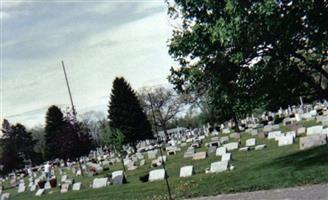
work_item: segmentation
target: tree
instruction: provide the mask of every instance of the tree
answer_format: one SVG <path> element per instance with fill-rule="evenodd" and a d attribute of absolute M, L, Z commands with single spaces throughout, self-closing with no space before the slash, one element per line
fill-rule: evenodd
<path fill-rule="evenodd" d="M 101 140 L 103 145 L 105 145 L 120 158 L 122 166 L 124 172 L 126 171 L 125 168 L 123 158 L 123 146 L 125 138 L 124 134 L 118 129 L 114 129 L 109 127 L 106 127 L 103 131 L 101 135 Z"/>
<path fill-rule="evenodd" d="M 248 114 L 255 108 L 261 106 L 271 109 L 276 109 L 281 106 L 285 107 L 298 101 L 299 95 L 310 101 L 319 98 L 327 98 L 328 94 L 327 80 L 328 76 L 326 51 L 328 42 L 328 23 L 326 19 L 328 15 L 328 1 L 278 1 L 274 0 L 264 1 L 237 1 L 233 0 L 217 1 L 175 0 L 173 4 L 169 4 L 169 13 L 171 17 L 181 19 L 183 25 L 174 30 L 169 46 L 169 54 L 180 63 L 180 67 L 171 69 L 170 81 L 174 84 L 177 90 L 188 93 L 192 93 L 198 97 L 206 97 L 211 109 L 216 115 L 225 118 L 237 118 Z"/>
<path fill-rule="evenodd" d="M 142 106 L 144 110 L 147 114 L 149 119 L 155 127 L 160 127 L 164 132 L 166 137 L 168 137 L 167 128 L 169 122 L 173 120 L 182 109 L 184 102 L 184 96 L 176 94 L 173 90 L 162 87 L 154 87 L 150 88 L 143 88 L 139 93 L 139 98 Z"/>
<path fill-rule="evenodd" d="M 34 146 L 34 151 L 39 155 L 40 161 L 44 161 L 45 159 L 45 151 L 46 147 L 45 138 L 45 131 L 44 127 L 38 126 L 37 127 L 33 127 L 30 131 L 32 133 L 32 137 L 36 142 Z"/>
<path fill-rule="evenodd" d="M 117 77 L 113 82 L 113 86 L 111 95 L 110 99 L 109 108 L 108 112 L 109 126 L 115 129 L 119 129 L 124 134 L 125 138 L 124 144 L 129 144 L 135 149 L 138 141 L 140 141 L 153 138 L 151 127 L 146 115 L 143 111 L 141 106 L 135 93 L 125 79 Z"/>
<path fill-rule="evenodd" d="M 76 119 L 69 111 L 64 116 L 61 110 L 56 106 L 51 106 L 48 110 L 46 117 L 46 125 L 45 129 L 46 135 L 46 151 L 45 151 L 47 159 L 53 159 L 57 158 L 68 159 L 75 159 L 80 156 L 85 155 L 89 152 L 92 147 L 92 142 L 88 127 L 83 124 Z"/>
<path fill-rule="evenodd" d="M 22 124 L 10 125 L 8 121 L 4 119 L 3 126 L 2 130 L 3 134 L 1 141 L 2 152 L 1 159 L 3 166 L 2 173 L 8 173 L 15 169 L 23 168 L 25 164 L 31 164 L 30 161 L 38 160 L 34 151 L 34 146 L 35 142 L 32 138 L 31 133 L 27 131 L 25 127 Z"/>
<path fill-rule="evenodd" d="M 53 106 L 49 107 L 49 108 L 46 115 L 45 136 L 45 144 L 46 142 L 45 155 L 48 160 L 49 160 L 62 157 L 61 156 L 61 151 L 63 147 L 65 148 L 62 143 L 64 139 L 65 140 L 66 140 L 65 135 L 65 129 L 66 123 L 65 125 L 64 117 L 62 112 L 59 107 L 53 105 Z"/>

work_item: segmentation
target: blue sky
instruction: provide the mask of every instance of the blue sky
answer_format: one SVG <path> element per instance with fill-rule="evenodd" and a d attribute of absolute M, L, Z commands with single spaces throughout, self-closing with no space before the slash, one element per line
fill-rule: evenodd
<path fill-rule="evenodd" d="M 2 42 L 1 40 L 2 56 L 1 118 L 6 118 L 13 123 L 19 122 L 30 127 L 37 125 L 43 125 L 46 111 L 50 105 L 59 105 L 64 109 L 70 105 L 64 78 L 60 63 L 63 59 L 66 66 L 77 111 L 81 114 L 92 110 L 106 113 L 112 82 L 116 76 L 124 76 L 131 84 L 133 88 L 138 89 L 145 86 L 168 84 L 167 79 L 169 69 L 174 63 L 168 54 L 167 41 L 170 37 L 172 28 L 168 17 L 166 4 L 162 0 L 136 1 L 32 1 L 14 1 L 1 1 Z"/>

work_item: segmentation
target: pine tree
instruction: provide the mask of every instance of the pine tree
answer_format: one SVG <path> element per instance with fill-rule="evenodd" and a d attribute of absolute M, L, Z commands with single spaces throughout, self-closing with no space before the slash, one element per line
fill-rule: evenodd
<path fill-rule="evenodd" d="M 113 86 L 111 95 L 110 100 L 108 113 L 109 125 L 112 128 L 121 130 L 125 137 L 124 143 L 130 145 L 135 148 L 138 141 L 140 141 L 153 138 L 151 127 L 146 115 L 143 111 L 141 106 L 138 100 L 137 96 L 127 81 L 122 77 L 117 77 L 113 82 Z"/>
<path fill-rule="evenodd" d="M 48 160 L 61 157 L 60 156 L 60 152 L 62 147 L 62 140 L 65 136 L 65 132 L 64 131 L 65 127 L 65 123 L 62 111 L 56 106 L 50 106 L 48 110 L 46 116 L 46 120 L 45 133 L 46 131 L 45 139 L 46 147 L 45 151 L 45 155 Z"/>

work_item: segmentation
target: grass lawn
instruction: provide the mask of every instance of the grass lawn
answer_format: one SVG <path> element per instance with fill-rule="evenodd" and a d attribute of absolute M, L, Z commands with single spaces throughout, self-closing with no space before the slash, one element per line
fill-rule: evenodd
<path fill-rule="evenodd" d="M 212 153 L 206 160 L 194 161 L 190 158 L 183 158 L 183 153 L 187 148 L 183 148 L 177 155 L 169 156 L 166 165 L 169 177 L 172 194 L 175 199 L 180 199 L 192 197 L 215 195 L 225 193 L 229 193 L 287 187 L 328 182 L 328 145 L 326 145 L 305 151 L 299 151 L 299 143 L 298 138 L 293 145 L 278 148 L 277 144 L 274 140 L 270 140 L 257 138 L 257 144 L 267 144 L 267 148 L 263 150 L 246 152 L 233 151 L 232 155 L 234 170 L 216 174 L 205 174 L 205 170 L 212 162 L 221 160 Z M 167 193 L 165 181 L 161 181 L 149 183 L 143 183 L 139 181 L 139 177 L 148 173 L 150 169 L 148 163 L 134 171 L 128 171 L 127 176 L 128 183 L 124 185 L 110 186 L 100 189 L 90 189 L 89 186 L 93 178 L 86 178 L 76 177 L 76 181 L 82 180 L 82 190 L 77 192 L 70 191 L 65 194 L 60 194 L 58 189 L 52 189 L 53 193 L 44 195 L 41 197 L 34 197 L 35 192 L 26 192 L 21 194 L 17 194 L 17 188 L 8 190 L 12 195 L 12 199 L 23 200 L 33 199 L 48 200 L 57 200 L 61 199 L 74 200 L 74 199 L 85 200 L 89 199 L 96 200 L 119 199 L 167 199 Z M 179 178 L 179 171 L 181 167 L 187 165 L 193 165 L 196 174 L 189 178 Z M 245 144 L 245 139 L 253 137 L 248 134 L 243 134 L 241 140 L 243 147 Z M 119 164 L 113 166 L 109 172 L 119 169 Z M 196 151 L 204 150 L 206 148 L 201 148 Z"/>

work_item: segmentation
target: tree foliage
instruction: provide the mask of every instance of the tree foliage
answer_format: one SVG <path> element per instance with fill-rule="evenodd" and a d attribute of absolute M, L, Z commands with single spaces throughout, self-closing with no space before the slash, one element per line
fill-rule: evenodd
<path fill-rule="evenodd" d="M 108 117 L 109 121 L 109 125 L 111 128 L 118 129 L 124 134 L 125 138 L 124 144 L 131 144 L 134 148 L 138 141 L 149 139 L 153 138 L 151 127 L 146 115 L 143 111 L 138 99 L 135 93 L 125 79 L 117 77 L 113 82 L 113 85 L 109 104 Z"/>
<path fill-rule="evenodd" d="M 220 1 L 175 0 L 173 4 L 169 4 L 169 13 L 172 18 L 182 20 L 181 26 L 175 29 L 169 45 L 169 54 L 179 62 L 180 67 L 171 69 L 170 81 L 174 84 L 179 91 L 192 93 L 198 97 L 206 97 L 201 102 L 207 102 L 210 111 L 224 119 L 241 116 L 251 112 L 255 107 L 263 106 L 269 109 L 276 109 L 282 106 L 286 106 L 297 102 L 300 96 L 308 100 L 328 97 L 327 78 L 328 80 L 327 61 L 328 37 L 327 33 L 328 25 L 328 1 L 278 1 L 274 0 L 262 1 L 238 1 L 234 0 Z"/>

